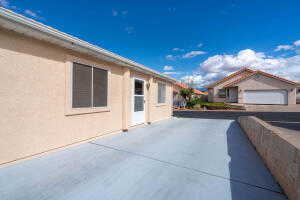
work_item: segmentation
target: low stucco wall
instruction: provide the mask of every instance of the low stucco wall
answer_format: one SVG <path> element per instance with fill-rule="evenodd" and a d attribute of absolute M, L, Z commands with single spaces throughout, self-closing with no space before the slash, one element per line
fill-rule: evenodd
<path fill-rule="evenodd" d="M 243 129 L 254 146 L 273 175 L 279 183 L 287 195 L 291 200 L 300 200 L 300 134 L 294 133 L 286 133 L 253 116 L 249 116 L 247 117 L 239 117 L 238 120 L 242 129 Z"/>

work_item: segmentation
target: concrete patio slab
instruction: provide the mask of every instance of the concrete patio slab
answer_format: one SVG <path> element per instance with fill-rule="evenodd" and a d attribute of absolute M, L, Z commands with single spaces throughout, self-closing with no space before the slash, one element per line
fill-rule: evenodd
<path fill-rule="evenodd" d="M 126 133 L 111 135 L 89 143 L 70 148 L 66 150 L 46 155 L 14 165 L 0 168 L 0 199 L 76 199 L 120 199 L 124 200 L 141 199 L 226 199 L 235 200 L 274 199 L 287 199 L 235 121 L 229 120 L 181 119 L 173 118 L 173 119 L 134 129 Z"/>

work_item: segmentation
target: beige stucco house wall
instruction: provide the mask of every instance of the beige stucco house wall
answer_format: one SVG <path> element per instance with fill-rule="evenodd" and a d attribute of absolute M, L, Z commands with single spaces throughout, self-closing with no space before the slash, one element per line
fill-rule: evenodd
<path fill-rule="evenodd" d="M 107 134 L 117 132 L 131 128 L 133 77 L 140 77 L 150 84 L 149 89 L 145 88 L 145 124 L 169 118 L 172 112 L 172 81 L 149 74 L 138 72 L 130 68 L 109 62 L 49 43 L 28 37 L 15 32 L 0 28 L 0 108 L 1 112 L 0 127 L 0 165 L 66 146 Z M 108 70 L 108 107 L 71 109 L 70 92 L 71 88 L 70 75 L 70 68 L 74 61 L 84 64 L 94 65 Z M 166 82 L 166 103 L 157 105 L 157 80 Z"/>
<path fill-rule="evenodd" d="M 244 103 L 244 98 L 243 100 L 245 90 L 283 90 L 287 91 L 288 105 L 291 105 L 296 104 L 296 89 L 295 85 L 292 85 L 284 82 L 277 79 L 272 78 L 259 74 L 260 75 L 256 75 L 249 79 L 240 82 L 235 85 L 238 87 L 238 103 Z"/>

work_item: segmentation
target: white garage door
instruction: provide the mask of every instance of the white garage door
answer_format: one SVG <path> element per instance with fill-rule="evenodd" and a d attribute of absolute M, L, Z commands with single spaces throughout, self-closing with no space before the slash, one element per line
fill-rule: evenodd
<path fill-rule="evenodd" d="M 245 90 L 244 93 L 244 102 L 247 104 L 287 104 L 287 91 L 283 90 L 259 90 L 261 91 L 255 90 Z"/>

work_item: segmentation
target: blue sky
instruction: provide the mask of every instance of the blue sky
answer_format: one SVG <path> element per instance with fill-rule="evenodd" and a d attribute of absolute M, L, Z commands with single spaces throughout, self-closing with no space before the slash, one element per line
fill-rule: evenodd
<path fill-rule="evenodd" d="M 154 69 L 183 81 L 193 82 L 195 86 L 201 88 L 213 81 L 243 67 L 247 67 L 264 70 L 300 82 L 300 40 L 300 14 L 299 10 L 300 1 L 282 0 L 214 0 L 205 1 L 199 0 L 191 1 L 173 0 L 139 1 L 134 0 L 130 1 L 122 0 L 98 1 L 94 0 L 86 1 L 80 0 L 72 1 L 68 0 L 64 1 L 8 0 L 0 0 L 2 6 L 12 10 L 77 37 L 131 59 Z"/>

